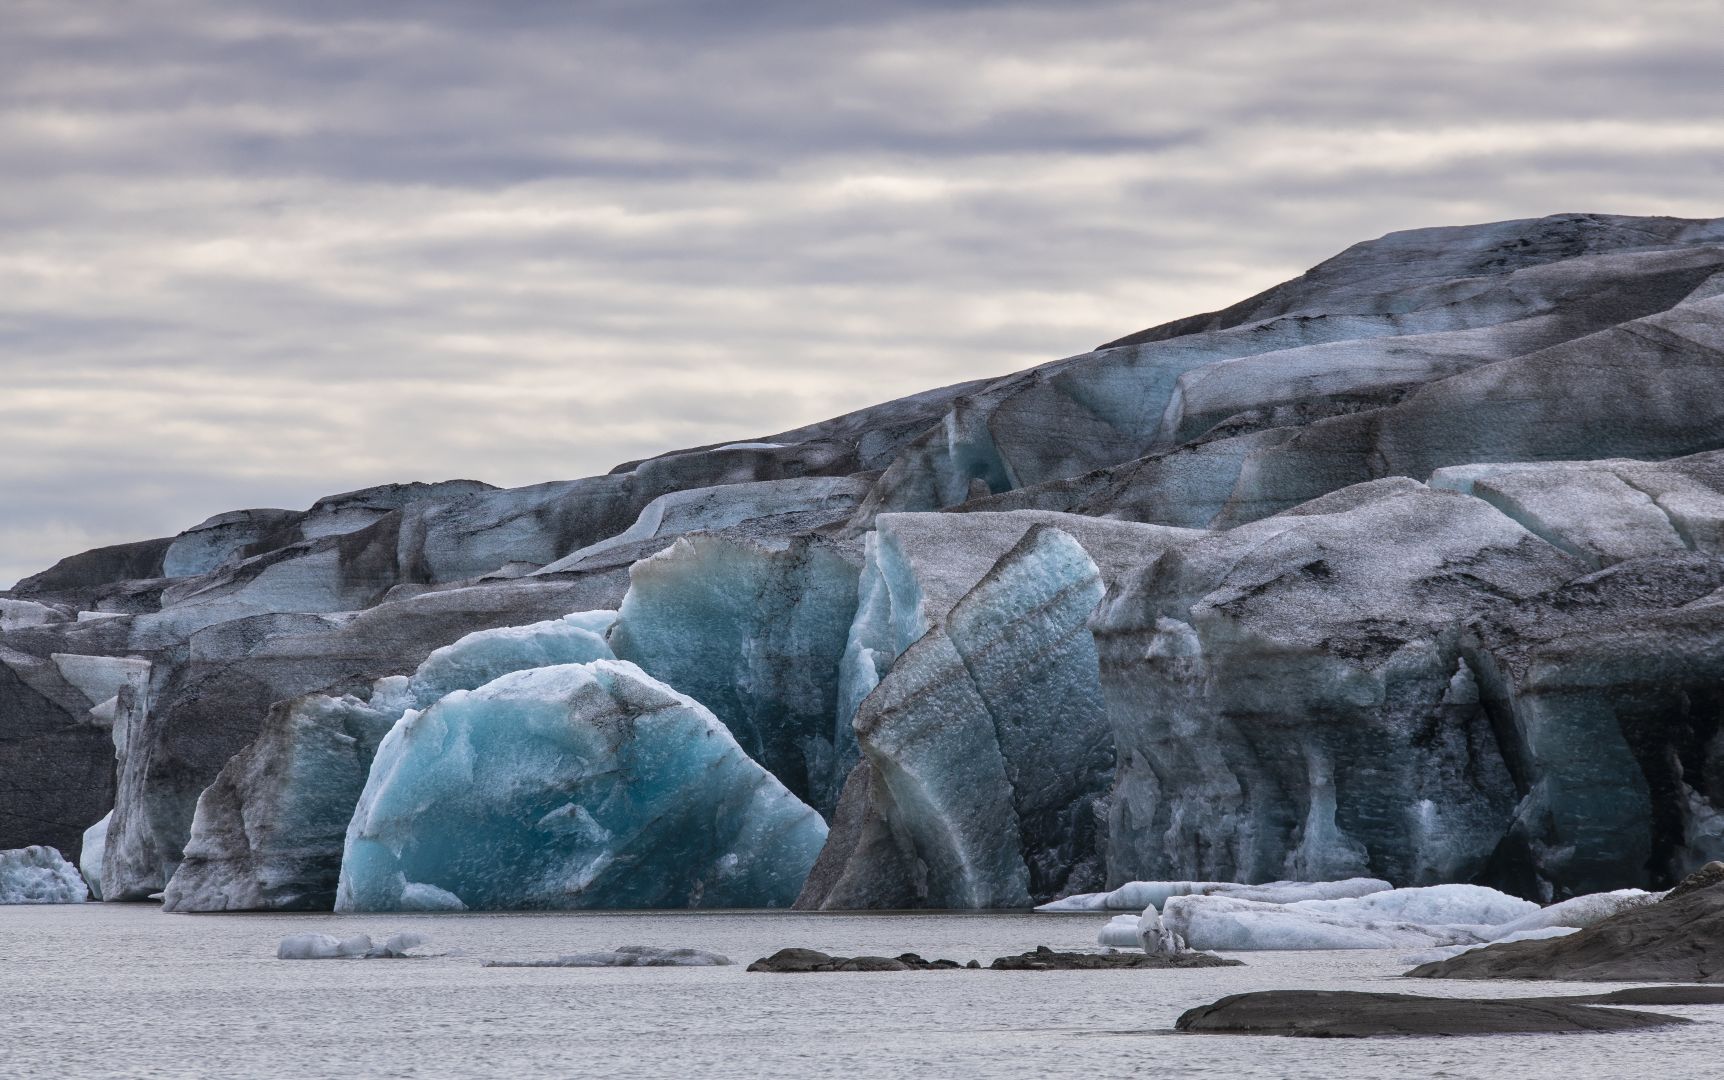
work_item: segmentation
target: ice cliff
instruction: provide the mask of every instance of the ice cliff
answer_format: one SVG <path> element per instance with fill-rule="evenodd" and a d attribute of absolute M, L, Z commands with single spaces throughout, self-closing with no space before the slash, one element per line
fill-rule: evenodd
<path fill-rule="evenodd" d="M 934 389 L 798 429 L 627 462 L 606 475 L 505 490 L 472 481 L 390 485 L 331 496 L 306 509 L 237 509 L 170 536 L 75 554 L 0 596 L 0 848 L 51 845 L 72 855 L 104 901 L 165 897 L 180 910 L 363 907 L 799 904 L 804 907 L 1022 906 L 1145 883 L 1358 880 L 1401 887 L 1482 884 L 1538 901 L 1671 884 L 1724 848 L 1724 221 L 1565 213 L 1538 219 L 1402 232 L 1360 244 L 1260 295 L 1005 377 Z M 1218 895 L 1180 908 L 1266 902 Z"/>

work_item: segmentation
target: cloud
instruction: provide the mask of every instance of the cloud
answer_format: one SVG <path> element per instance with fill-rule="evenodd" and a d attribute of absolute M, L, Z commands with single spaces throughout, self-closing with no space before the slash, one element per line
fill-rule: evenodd
<path fill-rule="evenodd" d="M 20 0 L 0 43 L 0 584 L 82 547 L 169 533 L 238 505 L 306 505 L 319 494 L 387 481 L 468 476 L 506 485 L 583 475 L 662 449 L 764 435 L 925 387 L 1005 372 L 1248 295 L 1361 240 L 1393 229 L 1583 210 L 1717 216 L 1724 151 L 1716 94 L 1724 17 L 1715 5 L 1674 0 L 1404 5 L 1347 2 L 1095 3 L 466 2 Z"/>

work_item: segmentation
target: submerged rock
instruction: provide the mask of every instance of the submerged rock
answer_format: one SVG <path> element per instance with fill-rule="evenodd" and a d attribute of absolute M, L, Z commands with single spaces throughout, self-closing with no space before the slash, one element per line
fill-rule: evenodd
<path fill-rule="evenodd" d="M 1348 991 L 1279 990 L 1232 995 L 1182 1014 L 1176 1022 L 1176 1030 L 1201 1034 L 1266 1035 L 1323 1038 L 1361 1038 L 1395 1036 L 1448 1036 L 1519 1033 L 1603 1032 L 1633 1030 L 1691 1023 L 1687 1018 L 1592 1006 L 1587 998 L 1483 999 L 1424 997 L 1415 995 Z"/>
<path fill-rule="evenodd" d="M 485 960 L 481 966 L 505 968 L 528 967 L 590 968 L 601 967 L 698 967 L 731 965 L 731 961 L 722 954 L 693 948 L 671 948 L 635 945 L 625 945 L 615 949 L 562 955 L 547 959 L 525 960 Z"/>

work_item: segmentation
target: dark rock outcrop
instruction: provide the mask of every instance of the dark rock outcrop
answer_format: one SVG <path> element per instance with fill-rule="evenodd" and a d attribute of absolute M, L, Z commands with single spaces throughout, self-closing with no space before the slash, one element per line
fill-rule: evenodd
<path fill-rule="evenodd" d="M 1176 1030 L 1200 1034 L 1267 1035 L 1321 1038 L 1348 1038 L 1627 1031 L 1690 1023 L 1686 1018 L 1584 1004 L 1599 999 L 1470 999 L 1349 991 L 1283 990 L 1232 995 L 1180 1015 Z"/>
<path fill-rule="evenodd" d="M 1127 951 L 1102 953 L 1055 951 L 1045 945 L 1028 952 L 994 959 L 988 967 L 993 970 L 1028 971 L 1141 969 L 1181 969 L 1243 966 L 1241 961 L 1205 952 L 1189 951 L 1164 954 L 1152 954 Z"/>
<path fill-rule="evenodd" d="M 748 972 L 785 973 L 841 972 L 889 972 L 919 970 L 953 970 L 979 967 L 975 960 L 965 964 L 945 959 L 927 960 L 914 953 L 907 953 L 894 957 L 871 956 L 843 957 L 803 948 L 786 948 L 748 965 Z"/>

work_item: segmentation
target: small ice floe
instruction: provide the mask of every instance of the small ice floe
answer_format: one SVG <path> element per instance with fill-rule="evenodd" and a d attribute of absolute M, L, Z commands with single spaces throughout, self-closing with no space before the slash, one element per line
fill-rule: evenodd
<path fill-rule="evenodd" d="M 1099 944 L 1119 948 L 1139 947 L 1152 955 L 1177 943 L 1200 951 L 1398 949 L 1432 950 L 1430 958 L 1442 958 L 1482 943 L 1553 936 L 1590 926 L 1617 913 L 1654 902 L 1663 894 L 1627 890 L 1582 896 L 1547 907 L 1485 887 L 1463 883 L 1381 890 L 1355 895 L 1321 895 L 1289 902 L 1270 902 L 1218 890 L 1160 897 L 1160 912 L 1154 904 L 1145 907 L 1141 916 L 1117 915 L 1099 931 Z"/>
<path fill-rule="evenodd" d="M 561 955 L 553 958 L 518 960 L 486 960 L 482 966 L 491 967 L 697 967 L 730 965 L 732 961 L 718 953 L 692 948 L 670 948 L 636 945 L 627 945 L 613 949 Z"/>
<path fill-rule="evenodd" d="M 0 905 L 82 903 L 88 898 L 88 889 L 77 869 L 67 862 L 56 848 L 39 845 L 0 851 Z"/>
<path fill-rule="evenodd" d="M 410 950 L 428 943 L 430 939 L 427 935 L 413 932 L 401 932 L 390 936 L 380 944 L 375 944 L 368 934 L 358 934 L 343 938 L 321 933 L 306 933 L 290 935 L 282 940 L 278 947 L 277 958 L 288 960 L 308 959 L 383 958 L 407 958 L 413 955 Z"/>
<path fill-rule="evenodd" d="M 1306 900 L 1353 898 L 1390 890 L 1394 887 L 1386 880 L 1360 877 L 1324 882 L 1278 881 L 1255 885 L 1232 882 L 1206 881 L 1133 881 L 1107 892 L 1074 894 L 1036 907 L 1036 912 L 1047 913 L 1114 911 L 1140 911 L 1151 906 L 1160 910 L 1171 897 L 1193 895 L 1210 895 L 1270 903 L 1288 903 Z"/>

